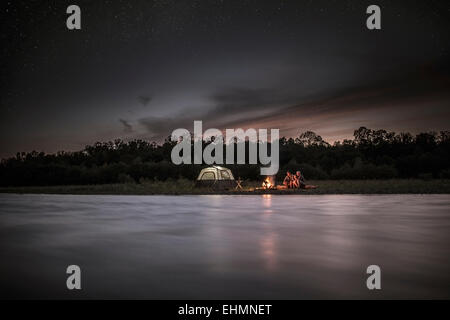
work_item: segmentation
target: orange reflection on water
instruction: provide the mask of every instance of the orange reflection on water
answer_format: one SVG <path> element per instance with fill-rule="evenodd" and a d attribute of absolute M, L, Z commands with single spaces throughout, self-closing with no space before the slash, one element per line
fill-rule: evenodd
<path fill-rule="evenodd" d="M 274 212 L 271 210 L 272 206 L 272 195 L 270 194 L 266 194 L 262 195 L 263 199 L 262 203 L 264 208 L 263 213 L 268 214 L 270 214 Z"/>
<path fill-rule="evenodd" d="M 261 256 L 264 262 L 265 266 L 267 270 L 272 270 L 276 269 L 277 265 L 278 256 L 277 247 L 277 234 L 273 231 L 270 222 L 266 227 L 262 236 L 260 240 L 260 248 Z M 272 194 L 264 194 L 262 197 L 263 210 L 262 210 L 266 220 L 271 218 L 269 217 L 273 214 L 272 205 Z"/>
<path fill-rule="evenodd" d="M 266 269 L 271 270 L 272 270 L 276 269 L 277 265 L 278 258 L 277 247 L 277 234 L 272 231 L 268 231 L 262 238 L 260 242 L 261 255 L 265 263 Z"/>

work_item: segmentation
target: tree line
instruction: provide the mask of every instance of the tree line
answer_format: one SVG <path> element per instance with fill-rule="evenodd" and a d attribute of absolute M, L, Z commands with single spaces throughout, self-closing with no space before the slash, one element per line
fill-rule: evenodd
<path fill-rule="evenodd" d="M 307 179 L 386 179 L 397 178 L 446 179 L 450 178 L 450 131 L 420 133 L 414 136 L 408 132 L 398 134 L 384 130 L 373 130 L 363 127 L 354 131 L 354 138 L 330 144 L 313 132 L 307 131 L 294 138 L 280 138 L 280 169 L 276 178 L 281 181 L 287 170 L 294 171 L 300 170 Z M 145 180 L 194 179 L 205 165 L 175 165 L 171 163 L 171 150 L 176 143 L 167 139 L 161 144 L 142 140 L 124 141 L 119 139 L 114 141 L 93 144 L 87 146 L 82 150 L 74 152 L 58 152 L 54 154 L 33 151 L 28 153 L 22 152 L 13 157 L 0 160 L 0 186 L 8 186 L 71 185 L 121 183 L 139 183 Z M 239 177 L 244 180 L 261 180 L 260 165 L 235 165 L 224 165 L 231 169 L 235 177 Z M 248 141 L 235 141 L 235 148 L 238 143 L 244 143 L 248 155 Z M 204 145 L 212 142 L 205 140 Z"/>

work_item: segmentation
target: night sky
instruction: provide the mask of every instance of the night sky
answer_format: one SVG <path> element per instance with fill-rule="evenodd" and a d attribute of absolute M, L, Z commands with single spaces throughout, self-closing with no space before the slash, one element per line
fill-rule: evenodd
<path fill-rule="evenodd" d="M 111 1 L 92 0 L 88 1 L 1 1 L 0 118 L 0 157 L 10 156 L 20 151 L 37 151 L 79 150 L 88 144 L 120 138 L 127 140 L 137 138 L 160 141 L 177 128 L 192 128 L 194 120 L 203 120 L 204 128 L 279 128 L 281 136 L 294 137 L 307 130 L 314 131 L 330 142 L 352 137 L 353 131 L 361 126 L 411 132 L 450 130 L 450 1 L 271 1 L 219 0 Z M 382 12 L 382 30 L 369 31 L 366 27 L 366 7 L 371 4 L 380 5 Z M 66 9 L 72 3 L 81 7 L 82 30 L 71 31 L 66 28 Z"/>

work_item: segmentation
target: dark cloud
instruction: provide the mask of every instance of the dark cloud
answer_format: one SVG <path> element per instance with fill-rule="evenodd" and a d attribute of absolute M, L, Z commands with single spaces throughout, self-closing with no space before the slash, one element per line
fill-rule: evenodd
<path fill-rule="evenodd" d="M 127 121 L 123 119 L 119 119 L 119 121 L 123 126 L 123 132 L 125 133 L 129 133 L 133 132 L 133 128 L 131 124 Z"/>
<path fill-rule="evenodd" d="M 138 97 L 139 102 L 145 107 L 151 102 L 152 98 L 151 96 L 150 96 L 143 95 Z"/>
<path fill-rule="evenodd" d="M 211 115 L 217 112 L 237 112 L 235 111 L 243 112 L 255 110 L 261 110 L 272 107 L 277 105 L 281 105 L 292 102 L 299 98 L 298 96 L 294 96 L 291 92 L 288 92 L 282 88 L 239 88 L 236 87 L 224 89 L 215 93 L 211 96 L 211 100 L 215 103 L 214 109 L 211 111 Z"/>
<path fill-rule="evenodd" d="M 99 1 L 78 0 L 83 13 L 82 30 L 70 32 L 65 28 L 65 2 L 55 2 L 50 6 L 10 0 L 0 14 L 4 27 L 0 31 L 3 40 L 0 61 L 0 157 L 11 155 L 18 151 L 42 150 L 52 152 L 62 149 L 75 150 L 93 142 L 121 138 L 163 139 L 179 126 L 190 129 L 194 120 L 203 120 L 205 128 L 267 127 L 280 128 L 285 136 L 297 135 L 299 131 L 312 130 L 326 138 L 349 138 L 356 127 L 363 126 L 391 127 L 396 130 L 433 130 L 448 129 L 448 84 L 445 79 L 449 74 L 450 25 L 448 1 L 396 1 L 378 0 L 382 11 L 382 31 L 370 31 L 365 27 L 366 9 L 372 1 L 262 1 L 258 0 L 234 1 Z"/>
<path fill-rule="evenodd" d="M 408 123 L 413 123 L 415 128 L 426 131 L 431 124 L 437 129 L 448 129 L 447 119 L 450 115 L 450 79 L 446 73 L 442 73 L 439 67 L 423 67 L 416 71 L 407 73 L 357 87 L 342 88 L 304 97 L 292 95 L 283 96 L 279 94 L 279 90 L 239 88 L 225 89 L 212 95 L 213 106 L 207 110 L 196 109 L 196 112 L 181 112 L 170 117 L 147 117 L 139 120 L 153 137 L 166 137 L 176 128 L 192 128 L 194 120 L 203 120 L 204 129 L 214 127 L 219 129 L 234 128 L 279 128 L 284 136 L 295 136 L 300 132 L 312 129 L 332 140 L 349 135 L 360 126 L 367 125 L 383 126 L 383 122 L 388 127 L 408 130 Z M 429 107 L 433 107 L 433 113 L 429 112 Z M 297 99 L 298 103 L 292 103 Z"/>
<path fill-rule="evenodd" d="M 162 117 L 148 116 L 138 120 L 139 124 L 144 127 L 148 134 L 147 137 L 152 140 L 160 141 L 164 139 L 169 136 L 174 129 L 181 128 L 191 128 L 193 125 L 193 120 L 189 117 L 182 116 L 172 117 Z"/>

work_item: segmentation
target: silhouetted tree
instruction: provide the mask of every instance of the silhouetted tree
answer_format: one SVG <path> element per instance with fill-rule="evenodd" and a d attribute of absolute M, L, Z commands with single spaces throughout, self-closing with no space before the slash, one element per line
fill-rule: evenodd
<path fill-rule="evenodd" d="M 450 178 L 450 131 L 420 133 L 415 136 L 404 132 L 397 134 L 383 130 L 374 130 L 362 127 L 354 131 L 354 139 L 335 142 L 332 146 L 312 131 L 301 133 L 296 139 L 280 137 L 280 170 L 277 178 L 282 178 L 286 170 L 301 170 L 308 179 L 374 179 L 431 177 L 436 178 Z M 98 142 L 85 147 L 82 151 L 66 152 L 62 151 L 52 154 L 34 151 L 28 153 L 20 152 L 8 159 L 2 159 L 0 165 L 0 186 L 7 186 L 85 184 L 93 184 L 138 182 L 148 179 L 162 180 L 183 178 L 194 179 L 204 165 L 183 165 L 177 166 L 171 163 L 171 151 L 176 142 L 172 142 L 169 137 L 161 144 L 140 140 L 124 141 L 119 139 L 108 142 Z M 259 165 L 235 165 L 229 165 L 236 177 L 240 176 L 244 179 L 259 180 Z M 244 143 L 246 154 L 251 146 L 249 141 L 234 141 L 235 157 L 237 156 L 236 147 L 238 143 Z"/>

